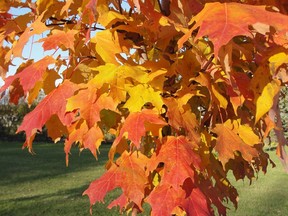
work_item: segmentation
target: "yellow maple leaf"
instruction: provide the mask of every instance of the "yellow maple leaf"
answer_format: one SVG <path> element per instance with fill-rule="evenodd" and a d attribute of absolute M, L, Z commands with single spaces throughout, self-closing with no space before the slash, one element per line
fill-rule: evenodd
<path fill-rule="evenodd" d="M 262 91 L 256 102 L 256 112 L 255 123 L 257 123 L 261 117 L 269 111 L 273 105 L 273 101 L 274 97 L 278 92 L 280 89 L 280 84 L 281 84 L 279 80 L 273 80 L 265 86 Z"/>
<path fill-rule="evenodd" d="M 251 146 L 255 146 L 253 145 L 260 143 L 260 139 L 259 138 L 254 132 L 250 126 L 246 124 L 241 124 L 241 120 L 239 119 L 237 120 L 232 121 L 233 127 L 233 129 L 243 141 L 247 144 Z"/>
<path fill-rule="evenodd" d="M 279 69 L 280 66 L 284 66 L 283 65 L 288 63 L 288 54 L 282 52 L 277 54 L 276 54 L 269 58 L 270 65 L 269 63 L 271 73 L 276 77 L 284 82 L 288 82 L 288 71 L 284 69 L 283 70 Z"/>
<path fill-rule="evenodd" d="M 160 91 L 156 91 L 150 86 L 146 84 L 140 84 L 135 86 L 131 85 L 126 85 L 126 88 L 130 96 L 130 97 L 127 101 L 124 106 L 124 108 L 128 108 L 130 112 L 135 112 L 140 111 L 145 104 L 149 102 L 154 106 L 155 106 L 157 110 L 161 110 L 162 108 L 163 103 L 162 98 L 160 94 Z"/>
<path fill-rule="evenodd" d="M 117 65 L 118 64 L 119 66 L 119 62 L 117 60 L 115 55 L 121 53 L 122 53 L 122 49 L 120 46 L 117 32 L 112 32 L 108 29 L 109 30 L 104 30 L 100 32 L 97 33 L 91 40 L 92 43 L 96 43 L 96 49 L 97 53 L 99 53 L 104 62 L 109 63 L 113 63 Z M 106 48 L 109 47 L 109 49 Z"/>
<path fill-rule="evenodd" d="M 106 64 L 95 68 L 99 73 L 90 81 L 98 87 L 96 88 L 100 88 L 105 84 L 114 84 L 118 86 L 119 86 L 120 83 L 129 83 L 129 78 L 131 78 L 135 81 L 139 82 L 140 83 L 146 83 L 150 80 L 149 76 L 142 67 L 138 66 L 121 65 L 121 66 L 109 63 Z"/>
<path fill-rule="evenodd" d="M 279 53 L 278 53 L 274 55 L 269 58 L 270 66 L 270 68 L 272 71 L 273 72 L 280 66 L 284 63 L 287 63 L 288 61 L 288 54 L 287 54 L 283 52 Z"/>

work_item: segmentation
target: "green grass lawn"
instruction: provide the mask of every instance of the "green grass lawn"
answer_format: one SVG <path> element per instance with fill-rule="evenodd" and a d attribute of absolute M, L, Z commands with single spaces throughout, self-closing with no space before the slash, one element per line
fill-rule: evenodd
<path fill-rule="evenodd" d="M 89 183 L 100 176 L 104 171 L 104 166 L 109 146 L 105 145 L 101 146 L 101 154 L 97 162 L 89 151 L 83 151 L 79 157 L 78 149 L 74 148 L 70 157 L 69 167 L 65 167 L 65 155 L 63 149 L 63 144 L 46 144 L 36 143 L 33 148 L 37 154 L 33 155 L 21 149 L 21 143 L 16 143 L 0 142 L 0 215 L 7 216 L 19 216 L 66 215 L 89 215 L 89 201 L 87 196 L 82 197 L 82 192 L 88 187 Z M 284 216 L 288 215 L 288 174 L 285 174 L 273 150 L 271 158 L 276 162 L 277 167 L 273 169 L 269 169 L 267 175 L 260 174 L 258 179 L 250 187 L 248 181 L 239 181 L 235 183 L 240 195 L 239 207 L 236 213 L 233 207 L 228 211 L 228 215 L 251 216 L 273 215 Z M 93 208 L 93 215 L 119 215 L 118 209 L 107 210 L 105 204 L 96 204 Z M 119 195 L 119 191 L 116 191 L 106 197 L 106 201 L 110 201 L 114 199 Z"/>

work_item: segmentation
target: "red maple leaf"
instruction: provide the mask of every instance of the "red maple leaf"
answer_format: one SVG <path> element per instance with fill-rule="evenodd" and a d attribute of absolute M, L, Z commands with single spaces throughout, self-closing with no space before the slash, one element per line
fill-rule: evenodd
<path fill-rule="evenodd" d="M 191 193 L 189 197 L 185 199 L 184 203 L 182 204 L 181 205 L 188 215 L 199 216 L 207 216 L 211 215 L 211 211 L 208 207 L 206 198 L 199 188 L 193 188 Z"/>
<path fill-rule="evenodd" d="M 88 188 L 88 189 L 84 191 L 83 195 L 88 195 L 90 200 L 91 205 L 103 200 L 106 194 L 110 191 L 116 188 L 120 187 L 127 198 L 132 202 L 134 202 L 142 211 L 142 202 L 144 197 L 146 185 L 148 180 L 145 173 L 145 168 L 147 164 L 148 158 L 139 152 L 139 153 L 135 152 L 130 155 L 126 150 L 110 168 L 105 174 L 98 179 L 92 182 Z M 120 203 L 123 203 L 123 197 L 121 197 Z"/>
<path fill-rule="evenodd" d="M 197 146 L 196 143 L 191 143 L 193 142 L 187 140 L 183 135 L 179 137 L 168 137 L 166 141 L 162 144 L 160 149 L 158 153 L 153 155 L 150 163 L 148 169 L 150 171 L 155 170 L 159 163 L 164 163 L 164 167 L 163 174 L 160 184 L 166 184 L 172 186 L 176 188 L 182 185 L 184 181 L 188 178 L 194 179 L 194 169 L 201 170 L 201 161 L 200 157 L 196 154 L 194 150 Z M 177 173 L 177 175 L 174 174 Z"/>
<path fill-rule="evenodd" d="M 152 209 L 151 216 L 167 215 L 171 215 L 174 208 L 181 205 L 182 202 L 183 204 L 183 197 L 185 197 L 185 191 L 180 188 L 180 190 L 178 190 L 170 186 L 166 185 L 160 185 L 155 188 L 150 194 L 146 200 L 151 206 Z"/>
<path fill-rule="evenodd" d="M 124 134 L 124 133 L 128 133 L 127 137 L 128 137 L 137 148 L 140 148 L 140 143 L 142 136 L 144 136 L 147 130 L 148 131 L 155 130 L 155 128 L 149 130 L 149 124 L 158 125 L 159 129 L 165 125 L 167 124 L 164 120 L 160 119 L 159 116 L 156 111 L 145 109 L 144 109 L 140 112 L 130 113 L 120 131 L 119 135 L 115 140 L 113 144 L 113 146 L 114 146 L 118 145 Z M 157 135 L 159 134 L 154 134 L 157 132 L 153 132 L 155 133 L 152 135 Z"/>
<path fill-rule="evenodd" d="M 42 79 L 43 74 L 46 70 L 48 66 L 49 65 L 55 63 L 55 59 L 50 56 L 47 56 L 42 59 L 30 65 L 20 72 L 14 75 L 9 77 L 5 80 L 5 84 L 0 88 L 0 92 L 4 91 L 6 89 L 17 79 L 20 83 L 23 89 L 25 94 L 35 86 L 35 83 Z"/>
<path fill-rule="evenodd" d="M 16 132 L 25 131 L 26 135 L 26 141 L 23 147 L 28 146 L 31 151 L 32 149 L 32 143 L 33 139 L 32 136 L 36 134 L 37 131 L 41 131 L 43 126 L 49 119 L 53 114 L 57 114 L 59 118 L 64 125 L 69 125 L 72 120 L 72 115 L 66 115 L 66 100 L 73 95 L 76 90 L 77 90 L 77 86 L 69 81 L 66 80 L 63 84 L 59 85 L 56 89 L 49 93 L 38 105 L 34 110 L 25 116 L 23 121 Z"/>

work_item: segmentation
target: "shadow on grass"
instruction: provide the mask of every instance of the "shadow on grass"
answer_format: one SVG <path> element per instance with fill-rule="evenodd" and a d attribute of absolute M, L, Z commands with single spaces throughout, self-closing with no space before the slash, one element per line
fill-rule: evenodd
<path fill-rule="evenodd" d="M 101 176 L 104 171 L 104 167 L 110 145 L 103 145 L 100 149 L 101 153 L 97 162 L 89 151 L 83 151 L 80 156 L 77 148 L 72 149 L 69 167 L 65 166 L 65 155 L 63 149 L 63 144 L 46 144 L 36 143 L 34 146 L 36 155 L 31 155 L 26 149 L 22 151 L 20 143 L 12 143 L 2 142 L 0 145 L 0 215 L 7 216 L 43 215 L 46 216 L 59 215 L 63 216 L 68 215 L 89 215 L 89 201 L 87 196 L 82 196 L 83 191 L 87 188 L 90 182 Z M 274 152 L 270 151 L 273 160 L 277 166 L 276 168 L 269 167 L 268 171 L 266 175 L 260 174 L 258 179 L 250 187 L 248 181 L 243 182 L 239 181 L 234 183 L 239 192 L 240 196 L 239 207 L 237 211 L 230 205 L 231 208 L 226 215 L 253 216 L 269 215 L 274 216 L 286 216 L 288 211 L 288 175 L 284 172 L 282 167 Z M 120 191 L 116 190 L 108 194 L 105 199 L 106 204 L 98 203 L 93 206 L 93 215 L 119 215 L 118 209 L 107 210 L 107 205 L 119 195 Z M 142 215 L 147 215 L 147 211 Z"/>
<path fill-rule="evenodd" d="M 22 151 L 20 142 L 0 142 L 0 215 L 6 216 L 41 215 L 89 215 L 89 200 L 87 196 L 82 196 L 83 191 L 89 186 L 90 182 L 99 177 L 103 174 L 110 145 L 103 145 L 100 149 L 101 153 L 97 162 L 89 151 L 82 151 L 79 157 L 79 151 L 76 147 L 72 149 L 68 167 L 66 167 L 65 160 L 65 156 L 63 148 L 63 144 L 53 144 L 35 143 L 34 148 L 36 155 L 31 155 L 26 149 Z M 106 204 L 96 204 L 93 208 L 93 215 L 119 215 L 118 209 L 108 210 L 106 205 L 119 196 L 119 189 L 105 196 Z"/>
<path fill-rule="evenodd" d="M 89 201 L 87 196 L 83 196 L 78 192 L 82 192 L 87 188 L 81 187 L 70 189 L 62 190 L 52 193 L 46 193 L 39 195 L 34 195 L 22 197 L 13 198 L 5 200 L 6 205 L 2 206 L 0 209 L 0 215 L 13 216 L 38 215 L 36 216 L 57 215 L 90 215 L 89 210 Z M 119 215 L 119 209 L 115 208 L 111 210 L 107 211 L 107 204 L 97 203 L 93 208 L 93 215 Z M 120 191 L 115 191 L 112 196 L 108 195 L 105 199 L 106 202 L 109 203 L 118 196 Z"/>
<path fill-rule="evenodd" d="M 80 153 L 78 149 L 74 148 L 71 150 L 72 154 L 69 158 L 69 166 L 66 168 L 65 159 L 65 154 L 63 148 L 63 144 L 48 144 L 38 143 L 34 144 L 35 155 L 30 154 L 27 149 L 21 150 L 21 144 L 13 142 L 5 142 L 0 144 L 0 182 L 7 184 L 13 184 L 21 182 L 38 180 L 44 178 L 46 179 L 50 177 L 55 179 L 55 176 L 69 174 L 94 168 L 99 170 L 100 169 L 104 170 L 104 166 L 106 162 L 109 148 L 109 145 L 103 145 L 97 161 L 89 151 L 85 150 Z"/>
<path fill-rule="evenodd" d="M 273 168 L 269 167 L 267 173 L 264 175 L 263 173 L 259 173 L 258 179 L 253 181 L 252 185 L 249 185 L 249 181 L 247 179 L 243 182 L 244 181 L 232 182 L 232 183 L 237 189 L 239 193 L 239 205 L 237 211 L 230 205 L 231 210 L 229 210 L 227 215 L 236 216 L 261 216 L 265 215 L 274 216 L 286 216 L 288 212 L 288 174 L 284 172 L 284 170 L 279 160 L 276 156 L 274 151 L 269 151 L 269 155 L 275 163 L 277 167 Z"/>

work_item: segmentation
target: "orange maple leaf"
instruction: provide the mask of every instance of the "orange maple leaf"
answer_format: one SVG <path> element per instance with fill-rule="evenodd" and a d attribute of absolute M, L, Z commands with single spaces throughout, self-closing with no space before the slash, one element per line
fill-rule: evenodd
<path fill-rule="evenodd" d="M 117 106 L 113 99 L 106 94 L 100 94 L 94 86 L 94 88 L 90 86 L 89 88 L 80 90 L 77 94 L 68 99 L 66 109 L 67 112 L 70 112 L 79 109 L 80 115 L 82 118 L 86 120 L 89 128 L 91 127 L 100 120 L 100 111 L 104 109 L 115 111 Z"/>
<path fill-rule="evenodd" d="M 282 14 L 274 12 L 270 12 L 265 9 L 265 6 L 255 6 L 236 3 L 222 3 L 216 2 L 214 3 L 207 3 L 202 11 L 192 18 L 191 23 L 195 21 L 196 23 L 191 30 L 187 33 L 180 39 L 178 43 L 178 47 L 181 48 L 186 40 L 190 37 L 192 32 L 199 27 L 200 27 L 199 31 L 196 37 L 196 39 L 200 38 L 204 36 L 208 36 L 209 40 L 213 42 L 214 46 L 214 52 L 217 57 L 220 47 L 228 43 L 234 36 L 241 35 L 252 36 L 252 32 L 248 27 L 257 23 L 266 24 L 275 27 L 277 31 L 284 31 L 288 32 L 287 24 L 288 22 L 288 17 Z"/>
<path fill-rule="evenodd" d="M 42 45 L 44 49 L 44 51 L 54 49 L 62 45 L 66 48 L 70 48 L 73 52 L 74 50 L 75 45 L 74 47 L 75 35 L 79 32 L 76 30 L 70 30 L 66 32 L 58 30 L 54 30 L 51 35 L 36 42 L 44 42 Z"/>
<path fill-rule="evenodd" d="M 89 149 L 95 158 L 97 159 L 97 151 L 103 140 L 104 136 L 100 128 L 99 128 L 96 123 L 93 127 L 89 128 L 86 122 L 87 121 L 80 120 L 74 124 L 69 127 L 68 130 L 70 132 L 68 137 L 65 141 L 65 145 L 64 150 L 66 154 L 66 164 L 68 167 L 70 149 L 71 149 L 73 143 L 80 143 L 80 147 L 81 149 L 86 148 L 84 149 Z"/>
<path fill-rule="evenodd" d="M 258 140 L 253 144 L 245 142 L 246 137 L 241 138 L 240 136 L 241 131 L 237 131 L 237 125 L 232 122 L 231 120 L 227 120 L 224 124 L 216 124 L 216 127 L 212 130 L 218 135 L 217 140 L 217 142 L 215 148 L 219 155 L 219 159 L 222 163 L 224 165 L 231 159 L 235 159 L 234 153 L 236 153 L 236 151 L 240 152 L 242 156 L 246 161 L 251 162 L 253 158 L 258 156 L 258 150 L 252 146 L 259 143 L 257 143 Z M 252 129 L 245 128 L 244 130 L 247 130 L 248 134 L 252 134 L 253 138 L 256 135 L 251 133 Z"/>

